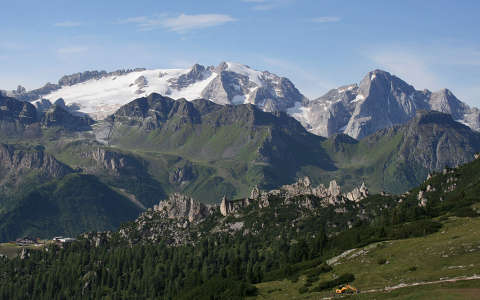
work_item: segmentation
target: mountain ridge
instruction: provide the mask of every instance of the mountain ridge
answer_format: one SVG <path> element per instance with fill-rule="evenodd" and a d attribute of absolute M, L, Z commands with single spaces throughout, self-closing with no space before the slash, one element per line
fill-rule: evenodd
<path fill-rule="evenodd" d="M 377 69 L 366 74 L 359 84 L 346 85 L 329 91 L 321 97 L 310 100 L 301 93 L 289 79 L 264 71 L 257 71 L 248 66 L 230 62 L 223 62 L 216 66 L 205 66 L 197 64 L 187 69 L 155 69 L 149 70 L 142 68 L 115 71 L 108 73 L 104 71 L 89 71 L 63 76 L 57 84 L 48 84 L 42 88 L 28 92 L 22 87 L 6 93 L 21 100 L 33 101 L 38 108 L 42 107 L 47 108 L 59 98 L 74 113 L 85 113 L 98 120 L 103 119 L 134 98 L 156 93 L 176 99 L 184 98 L 191 101 L 201 97 L 222 105 L 251 103 L 266 111 L 285 111 L 298 120 L 312 133 L 326 137 L 339 133 L 344 133 L 358 139 L 365 137 L 380 129 L 404 123 L 413 118 L 417 110 L 435 110 L 451 114 L 454 119 L 467 125 L 476 131 L 480 130 L 480 110 L 473 108 L 462 102 L 447 88 L 434 92 L 427 90 L 419 91 L 398 77 L 387 72 Z"/>

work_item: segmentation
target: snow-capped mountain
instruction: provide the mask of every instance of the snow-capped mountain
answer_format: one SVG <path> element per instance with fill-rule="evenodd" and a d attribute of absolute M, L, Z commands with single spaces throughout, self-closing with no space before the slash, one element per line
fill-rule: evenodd
<path fill-rule="evenodd" d="M 72 111 L 88 114 L 95 119 L 103 119 L 134 99 L 156 93 L 175 99 L 184 98 L 188 100 L 203 98 L 222 105 L 250 103 L 258 106 L 265 111 L 286 111 L 311 132 L 326 137 L 341 133 L 360 139 L 381 129 L 405 123 L 414 117 L 417 110 L 434 110 L 451 114 L 454 119 L 476 130 L 480 130 L 480 110 L 470 107 L 456 98 L 451 91 L 444 89 L 437 92 L 432 92 L 427 90 L 419 91 L 399 78 L 385 71 L 377 70 L 368 73 L 359 84 L 353 84 L 337 88 L 316 99 L 310 101 L 302 95 L 290 80 L 265 71 L 261 72 L 241 64 L 229 62 L 223 62 L 216 66 L 207 67 L 197 64 L 187 69 L 139 69 L 121 70 L 108 73 L 104 71 L 90 71 L 63 76 L 57 84 L 48 83 L 44 87 L 27 92 L 21 85 L 16 90 L 2 93 L 21 100 L 33 102 L 40 110 L 46 110 L 54 103 L 64 106 Z"/>
<path fill-rule="evenodd" d="M 480 110 L 470 107 L 456 98 L 451 91 L 444 89 L 437 92 L 432 92 L 427 90 L 419 91 L 399 78 L 381 70 L 376 70 L 368 73 L 360 83 L 344 86 L 330 91 L 320 98 L 311 101 L 303 105 L 298 105 L 288 110 L 290 114 L 296 118 L 313 133 L 327 137 L 337 133 L 344 133 L 352 137 L 360 139 L 381 129 L 405 123 L 414 117 L 417 110 L 433 110 L 451 114 L 454 119 L 476 130 L 480 130 Z"/>
<path fill-rule="evenodd" d="M 63 77 L 56 86 L 51 84 L 49 89 L 44 87 L 42 91 L 35 93 L 25 91 L 20 88 L 11 92 L 13 96 L 24 100 L 31 101 L 36 97 L 34 104 L 40 109 L 45 108 L 59 99 L 63 99 L 66 106 L 73 110 L 88 114 L 96 119 L 101 119 L 113 113 L 120 107 L 136 98 L 146 96 L 154 92 L 175 99 L 183 98 L 190 100 L 204 98 L 219 104 L 238 104 L 249 103 L 257 105 L 266 111 L 286 110 L 298 103 L 306 102 L 306 98 L 302 95 L 288 79 L 270 73 L 257 71 L 247 66 L 230 62 L 224 62 L 216 67 L 212 66 L 208 67 L 197 64 L 188 69 L 156 69 L 152 70 L 140 69 L 108 73 L 95 71 L 80 73 Z"/>

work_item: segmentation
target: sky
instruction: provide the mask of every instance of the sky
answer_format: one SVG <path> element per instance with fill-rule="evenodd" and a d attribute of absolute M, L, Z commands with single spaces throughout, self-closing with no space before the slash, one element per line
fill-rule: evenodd
<path fill-rule="evenodd" d="M 63 0 L 19 0 L 0 2 L 0 89 L 15 89 L 19 84 L 29 89 L 41 87 L 47 82 L 57 82 L 62 75 L 88 70 L 112 70 L 137 67 L 156 68 L 185 68 L 197 63 L 204 65 L 217 65 L 223 61 L 232 61 L 244 64 L 261 71 L 266 70 L 289 79 L 309 98 L 319 97 L 330 89 L 346 84 L 357 83 L 371 70 L 382 69 L 398 76 L 420 90 L 449 88 L 459 99 L 480 108 L 480 1 L 474 0 L 408 0 L 396 1 L 374 0 L 227 0 L 219 1 L 197 0 L 155 1 Z"/>

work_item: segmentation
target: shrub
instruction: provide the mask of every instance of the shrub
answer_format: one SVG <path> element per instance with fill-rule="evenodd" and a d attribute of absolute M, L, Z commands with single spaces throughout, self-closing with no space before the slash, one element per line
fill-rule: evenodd
<path fill-rule="evenodd" d="M 298 290 L 300 294 L 303 294 L 308 292 L 309 291 L 308 287 L 304 286 L 300 288 L 298 289 L 300 290 Z"/>
<path fill-rule="evenodd" d="M 469 206 L 465 207 L 459 208 L 453 211 L 453 214 L 458 217 L 475 217 L 479 215 L 470 207 Z"/>
<path fill-rule="evenodd" d="M 326 273 L 331 271 L 332 269 L 332 267 L 327 264 L 323 264 L 321 265 L 316 267 L 305 272 L 303 273 L 306 275 L 310 277 L 311 276 L 317 276 L 323 273 Z"/>
<path fill-rule="evenodd" d="M 377 264 L 382 265 L 386 263 L 387 261 L 387 259 L 383 257 L 377 259 Z"/>

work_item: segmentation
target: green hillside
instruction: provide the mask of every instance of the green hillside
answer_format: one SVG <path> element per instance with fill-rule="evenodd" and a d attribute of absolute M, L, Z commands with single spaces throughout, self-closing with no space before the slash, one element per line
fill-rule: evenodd
<path fill-rule="evenodd" d="M 133 219 L 137 216 L 141 209 L 127 198 L 114 191 L 93 176 L 89 175 L 71 174 L 18 196 L 16 205 L 13 209 L 1 216 L 0 239 L 4 241 L 15 239 L 22 236 L 29 236 L 47 238 L 57 235 L 75 236 L 85 231 L 115 229 L 123 222 Z"/>
<path fill-rule="evenodd" d="M 426 283 L 451 278 L 469 277 L 480 274 L 480 219 L 450 217 L 442 221 L 442 229 L 438 232 L 425 237 L 413 238 L 375 243 L 346 252 L 346 256 L 332 260 L 333 271 L 321 274 L 313 280 L 308 275 L 300 275 L 297 281 L 288 280 L 267 282 L 258 284 L 259 294 L 255 299 L 307 299 L 329 297 L 334 295 L 334 287 L 321 292 L 311 292 L 301 293 L 303 287 L 310 286 L 310 290 L 315 288 L 321 281 L 329 281 L 343 273 L 352 273 L 355 277 L 352 285 L 363 293 L 351 299 L 431 299 L 437 296 L 441 299 L 470 299 L 468 289 L 463 293 L 457 289 L 461 288 L 478 288 L 480 279 L 455 284 L 449 283 L 428 285 L 411 288 L 407 286 L 415 283 Z M 385 288 L 399 288 L 392 291 L 383 291 Z M 308 268 L 303 274 L 310 273 Z M 407 285 L 401 288 L 401 284 Z"/>

